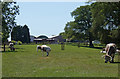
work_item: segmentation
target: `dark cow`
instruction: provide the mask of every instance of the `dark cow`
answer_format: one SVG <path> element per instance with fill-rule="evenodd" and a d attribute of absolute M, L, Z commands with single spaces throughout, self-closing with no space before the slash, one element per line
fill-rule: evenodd
<path fill-rule="evenodd" d="M 116 45 L 114 43 L 110 43 L 106 45 L 105 49 L 106 53 L 105 58 L 105 62 L 106 64 L 109 60 L 110 64 L 112 62 L 114 62 L 114 58 L 116 51 Z"/>

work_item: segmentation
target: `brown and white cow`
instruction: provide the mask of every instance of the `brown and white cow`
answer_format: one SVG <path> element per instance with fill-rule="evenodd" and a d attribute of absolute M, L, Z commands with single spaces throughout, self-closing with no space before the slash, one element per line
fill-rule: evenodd
<path fill-rule="evenodd" d="M 37 53 L 39 48 L 43 53 L 44 56 L 44 52 L 46 52 L 48 57 L 50 50 L 51 52 L 51 48 L 49 46 L 45 45 L 40 45 L 42 46 L 38 45 L 37 46 Z"/>

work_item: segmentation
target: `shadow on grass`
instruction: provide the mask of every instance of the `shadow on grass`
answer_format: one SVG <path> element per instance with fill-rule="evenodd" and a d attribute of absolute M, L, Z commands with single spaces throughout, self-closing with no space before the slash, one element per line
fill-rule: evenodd
<path fill-rule="evenodd" d="M 84 46 L 80 46 L 83 47 L 92 48 L 99 49 L 103 49 L 103 47 L 94 47 Z"/>
<path fill-rule="evenodd" d="M 7 53 L 11 52 L 15 53 L 19 51 L 16 51 L 16 49 L 25 49 L 23 48 L 16 48 L 15 47 L 15 51 L 13 51 L 9 50 L 9 47 L 6 47 L 6 51 L 0 50 L 0 53 Z M 24 52 L 23 50 L 22 52 Z M 2 48 L 3 50 L 3 47 Z"/>
<path fill-rule="evenodd" d="M 7 53 L 11 52 L 15 53 L 19 51 L 12 51 L 8 50 L 6 51 L 0 51 L 0 53 Z"/>
<path fill-rule="evenodd" d="M 120 62 L 111 62 L 114 64 L 120 64 Z"/>
<path fill-rule="evenodd" d="M 25 49 L 23 48 L 14 48 L 17 49 Z"/>

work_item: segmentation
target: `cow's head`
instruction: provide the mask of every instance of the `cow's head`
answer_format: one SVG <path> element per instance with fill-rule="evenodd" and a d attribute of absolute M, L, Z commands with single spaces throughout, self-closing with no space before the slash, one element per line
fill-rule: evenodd
<path fill-rule="evenodd" d="M 39 46 L 38 49 L 41 49 L 41 46 Z"/>
<path fill-rule="evenodd" d="M 102 51 L 105 51 L 105 48 L 103 48 Z"/>

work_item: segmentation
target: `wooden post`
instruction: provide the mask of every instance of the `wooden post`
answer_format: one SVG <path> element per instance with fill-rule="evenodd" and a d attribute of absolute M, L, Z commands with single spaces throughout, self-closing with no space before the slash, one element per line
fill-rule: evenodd
<path fill-rule="evenodd" d="M 64 42 L 61 42 L 61 50 L 64 50 L 65 46 Z"/>
<path fill-rule="evenodd" d="M 78 42 L 78 47 L 80 47 L 80 42 Z"/>
<path fill-rule="evenodd" d="M 5 51 L 5 42 L 4 44 L 4 53 Z"/>

